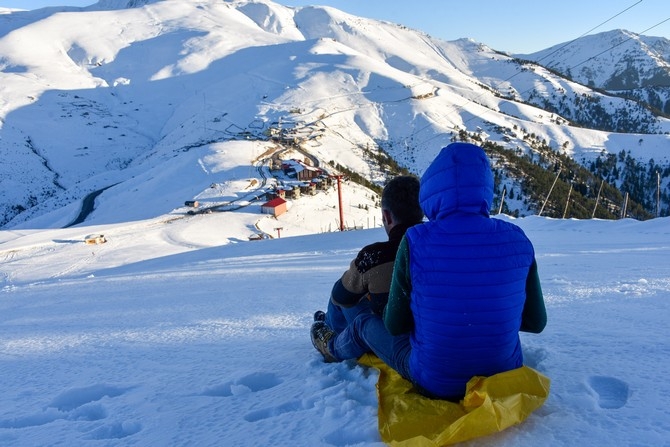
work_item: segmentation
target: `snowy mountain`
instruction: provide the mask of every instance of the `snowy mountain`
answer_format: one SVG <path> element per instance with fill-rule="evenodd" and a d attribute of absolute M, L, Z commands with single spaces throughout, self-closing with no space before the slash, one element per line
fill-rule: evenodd
<path fill-rule="evenodd" d="M 269 170 L 271 157 L 310 158 L 329 174 L 357 175 L 377 185 L 402 167 L 420 175 L 441 147 L 454 139 L 470 139 L 495 145 L 500 194 L 506 187 L 505 209 L 520 215 L 536 213 L 547 190 L 527 191 L 528 172 L 510 169 L 523 155 L 551 171 L 562 155 L 588 166 L 604 155 L 627 151 L 632 159 L 645 165 L 651 158 L 661 167 L 669 165 L 667 146 L 670 121 L 640 108 L 637 102 L 596 92 L 546 69 L 500 53 L 472 40 L 445 42 L 395 24 L 356 17 L 329 7 L 290 8 L 268 1 L 163 0 L 147 1 L 105 0 L 86 8 L 49 8 L 29 12 L 13 11 L 0 15 L 0 140 L 2 145 L 0 223 L 5 228 L 28 226 L 60 227 L 75 222 L 84 198 L 95 196 L 95 209 L 103 216 L 105 208 L 115 209 L 119 221 L 142 219 L 179 211 L 185 200 L 209 200 L 213 206 L 244 196 L 255 178 L 265 187 L 282 186 Z M 614 133 L 574 126 L 569 122 L 592 118 L 593 108 L 586 109 L 551 98 L 585 98 L 608 117 L 604 125 L 632 124 L 645 133 Z M 374 192 L 353 186 L 352 212 L 361 223 L 376 217 Z M 575 194 L 589 195 L 591 202 L 578 205 L 590 215 L 600 180 L 573 173 L 562 179 L 557 191 L 565 193 L 572 178 L 585 178 Z M 563 209 L 562 199 L 553 199 L 551 216 Z M 607 199 L 620 208 L 621 193 Z M 329 204 L 335 222 L 338 218 L 334 205 Z M 96 223 L 95 211 L 85 222 Z M 144 204 L 140 209 L 127 205 L 136 202 Z M 544 110 L 560 110 L 564 116 Z"/>
<path fill-rule="evenodd" d="M 640 35 L 623 30 L 615 30 L 580 38 L 576 41 L 559 44 L 542 51 L 529 55 L 519 55 L 520 58 L 534 61 L 563 74 L 582 84 L 611 92 L 636 98 L 647 103 L 666 114 L 670 114 L 670 39 Z"/>

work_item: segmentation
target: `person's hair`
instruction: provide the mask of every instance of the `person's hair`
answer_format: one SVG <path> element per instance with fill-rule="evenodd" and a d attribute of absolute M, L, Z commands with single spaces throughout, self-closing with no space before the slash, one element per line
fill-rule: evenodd
<path fill-rule="evenodd" d="M 410 175 L 404 175 L 395 177 L 387 183 L 382 192 L 381 205 L 382 209 L 390 211 L 394 219 L 403 224 L 413 225 L 422 222 L 424 214 L 419 203 L 419 197 L 420 181 L 417 177 Z"/>

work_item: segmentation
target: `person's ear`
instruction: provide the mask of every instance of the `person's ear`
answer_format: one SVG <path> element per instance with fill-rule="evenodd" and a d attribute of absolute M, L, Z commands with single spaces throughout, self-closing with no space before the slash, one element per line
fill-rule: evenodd
<path fill-rule="evenodd" d="M 387 225 L 391 225 L 394 223 L 393 220 L 393 216 L 390 210 L 384 209 L 382 209 L 383 220 Z"/>

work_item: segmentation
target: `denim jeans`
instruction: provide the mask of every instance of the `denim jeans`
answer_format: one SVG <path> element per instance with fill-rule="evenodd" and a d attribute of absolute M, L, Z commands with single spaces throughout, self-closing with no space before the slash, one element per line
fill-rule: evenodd
<path fill-rule="evenodd" d="M 358 304 L 352 307 L 341 307 L 333 304 L 332 300 L 329 300 L 325 321 L 329 328 L 338 334 L 345 330 L 348 325 L 354 321 L 359 314 L 372 313 L 368 299 L 362 299 Z"/>
<path fill-rule="evenodd" d="M 403 378 L 412 381 L 409 369 L 409 357 L 411 350 L 409 338 L 409 333 L 393 337 L 387 330 L 381 317 L 371 312 L 368 304 L 367 311 L 364 305 L 359 304 L 353 308 L 343 309 L 333 312 L 332 319 L 337 326 L 331 328 L 338 334 L 329 341 L 329 350 L 337 360 L 357 359 L 365 353 L 372 352 L 376 355 L 385 363 L 399 373 Z M 349 324 L 341 326 L 342 321 L 348 318 Z"/>

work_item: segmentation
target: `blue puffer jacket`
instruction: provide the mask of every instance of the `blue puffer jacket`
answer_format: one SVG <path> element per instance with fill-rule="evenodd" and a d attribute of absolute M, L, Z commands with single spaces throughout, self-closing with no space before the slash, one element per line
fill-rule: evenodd
<path fill-rule="evenodd" d="M 526 295 L 525 290 L 527 276 L 534 259 L 533 246 L 521 229 L 510 223 L 488 217 L 493 195 L 493 177 L 487 157 L 480 147 L 466 143 L 453 143 L 443 149 L 424 174 L 421 181 L 420 202 L 429 222 L 410 228 L 407 232 L 411 286 L 410 306 L 414 317 L 414 329 L 411 335 L 410 371 L 415 382 L 436 397 L 459 399 L 464 395 L 466 382 L 475 375 L 487 376 L 520 367 L 523 361 L 518 333 Z"/>

